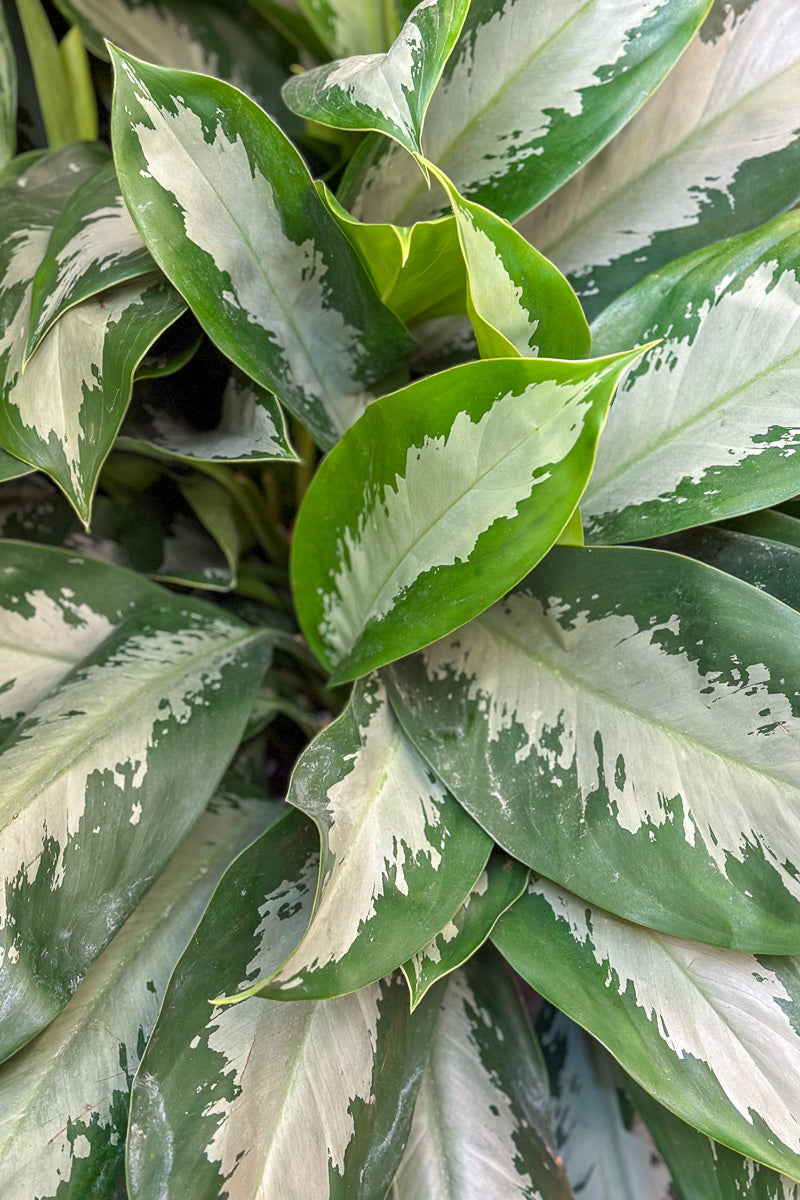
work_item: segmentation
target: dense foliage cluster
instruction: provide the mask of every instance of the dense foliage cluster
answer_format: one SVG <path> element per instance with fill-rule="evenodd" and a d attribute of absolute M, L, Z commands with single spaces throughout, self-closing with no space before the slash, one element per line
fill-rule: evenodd
<path fill-rule="evenodd" d="M 800 1200 L 800 210 L 800 8 L 791 0 L 324 0 L 3 0 L 0 32 L 0 1196 L 30 1200 Z"/>

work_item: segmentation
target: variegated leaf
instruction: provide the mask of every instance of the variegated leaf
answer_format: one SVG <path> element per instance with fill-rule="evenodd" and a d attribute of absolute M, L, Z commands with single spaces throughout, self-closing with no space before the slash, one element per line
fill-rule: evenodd
<path fill-rule="evenodd" d="M 797 958 L 753 956 L 685 941 L 621 920 L 540 878 L 497 924 L 491 938 L 514 968 L 538 991 L 599 1039 L 637 1082 L 672 1111 L 709 1136 L 796 1179 L 800 1175 L 800 962 Z"/>
<path fill-rule="evenodd" d="M 491 953 L 475 958 L 448 979 L 430 1058 L 417 1099 L 409 1142 L 387 1200 L 573 1200 L 573 1194 L 554 1155 L 546 1072 L 539 1049 L 519 997 L 502 963 Z"/>
<path fill-rule="evenodd" d="M 794 665 L 800 615 L 748 585 L 685 557 L 644 549 L 555 549 L 521 586 L 474 622 L 386 673 L 393 704 L 407 734 L 454 795 L 506 851 L 589 900 L 634 921 L 684 937 L 760 952 L 793 953 L 800 950 L 800 765 L 796 748 L 800 722 L 800 674 Z"/>
<path fill-rule="evenodd" d="M 590 352 L 590 334 L 580 303 L 562 274 L 505 221 L 482 206 L 464 199 L 446 177 L 429 163 L 431 172 L 439 179 L 446 191 L 454 214 L 467 273 L 468 308 L 481 356 L 485 358 L 508 356 L 566 358 L 583 358 Z"/>
<path fill-rule="evenodd" d="M 711 1140 L 678 1118 L 637 1085 L 628 1079 L 626 1087 L 669 1166 L 680 1189 L 680 1200 L 800 1200 L 800 1184 Z"/>
<path fill-rule="evenodd" d="M 283 98 L 289 108 L 303 117 L 338 128 L 377 131 L 394 139 L 412 154 L 422 155 L 421 136 L 425 114 L 445 64 L 457 40 L 469 6 L 469 0 L 421 0 L 412 11 L 387 53 L 357 55 L 327 64 L 290 79 L 283 87 Z"/>
<path fill-rule="evenodd" d="M 800 10 L 793 0 L 716 0 L 708 18 L 667 80 L 621 133 L 561 191 L 523 222 L 521 231 L 564 270 L 593 317 L 614 297 L 666 263 L 714 241 L 751 229 L 793 205 L 799 196 L 800 124 L 795 117 L 800 99 Z"/>
<path fill-rule="evenodd" d="M 321 844 L 319 882 L 309 929 L 297 948 L 272 976 L 262 976 L 245 993 L 288 999 L 322 999 L 356 991 L 400 966 L 442 929 L 462 904 L 486 865 L 492 843 L 432 774 L 405 737 L 392 714 L 382 683 L 374 676 L 357 684 L 347 710 L 312 743 L 296 765 L 287 800 L 311 817 L 319 829 Z"/>
<path fill-rule="evenodd" d="M 404 1145 L 436 1015 L 435 1004 L 411 1017 L 401 981 L 384 981 L 356 994 L 325 1002 L 284 1003 L 256 998 L 224 1009 L 207 1003 L 222 980 L 245 987 L 255 974 L 272 969 L 292 950 L 311 912 L 316 874 L 316 833 L 299 813 L 292 813 L 255 842 L 229 869 L 174 974 L 154 1032 L 134 1083 L 128 1153 L 128 1177 L 131 1200 L 186 1200 L 217 1200 L 223 1188 L 228 1199 L 333 1200 L 383 1200 Z"/>
<path fill-rule="evenodd" d="M 264 112 L 228 85 L 202 76 L 159 69 L 114 51 L 116 82 L 112 126 L 118 174 L 125 199 L 155 260 L 186 297 L 206 332 L 225 354 L 306 423 L 319 443 L 328 448 L 362 411 L 365 389 L 403 362 L 413 345 L 401 322 L 381 304 L 361 264 L 321 200 L 298 152 Z"/>
<path fill-rule="evenodd" d="M 659 337 L 663 339 L 622 383 L 581 508 L 588 541 L 618 542 L 652 537 L 767 506 L 792 496 L 798 490 L 796 457 L 800 443 L 800 397 L 795 383 L 800 351 L 800 213 L 793 212 L 755 231 L 684 258 L 645 280 L 607 309 L 593 326 L 593 352 L 606 353 Z"/>
<path fill-rule="evenodd" d="M 443 170 L 466 198 L 477 202 L 511 221 L 542 201 L 600 149 L 660 83 L 693 36 L 709 7 L 707 0 L 547 0 L 472 0 L 465 26 L 431 102 L 425 124 L 425 156 Z M 374 135 L 352 162 L 340 199 L 362 220 L 391 220 L 406 224 L 431 215 L 441 203 L 441 194 L 430 193 L 413 161 L 396 144 L 387 144 Z"/>
<path fill-rule="evenodd" d="M 181 413 L 174 413 L 159 403 L 160 389 L 135 390 L 132 404 L 117 445 L 149 454 L 155 449 L 165 456 L 186 461 L 198 460 L 216 462 L 269 461 L 283 460 L 296 461 L 297 456 L 289 440 L 284 413 L 274 396 L 234 367 L 227 381 L 221 400 L 218 423 L 211 429 L 198 429 Z"/>
<path fill-rule="evenodd" d="M 383 0 L 298 0 L 298 6 L 321 42 L 329 51 L 332 56 L 337 58 L 386 51 L 397 36 L 407 14 L 399 15 L 399 4 Z"/>
<path fill-rule="evenodd" d="M 199 815 L 238 744 L 270 651 L 263 634 L 216 609 L 165 592 L 65 552 L 9 542 L 2 546 L 2 639 L 9 643 L 19 628 L 27 645 L 40 645 L 56 662 L 48 666 L 49 690 L 42 692 L 43 675 L 35 657 L 4 661 L 3 704 L 8 716 L 26 713 L 0 745 L 0 869 L 4 883 L 0 903 L 0 1013 L 0 1057 L 7 1058 L 62 1010 L 94 959 L 120 925 Z M 103 609 L 104 580 L 121 607 L 115 627 Z M 79 606 L 75 600 L 96 579 L 98 595 Z M 143 587 L 153 599 L 137 603 Z M 75 646 L 65 662 L 62 644 Z"/>
<path fill-rule="evenodd" d="M 528 876 L 527 868 L 502 854 L 494 853 L 463 904 L 436 936 L 401 967 L 410 990 L 412 1011 L 417 1006 L 434 983 L 466 962 L 488 938 L 497 920 L 519 897 L 525 889 Z"/>
<path fill-rule="evenodd" d="M 16 145 L 17 75 L 15 54 L 5 17 L 0 10 L 0 168 L 1 170 L 14 155 Z"/>
<path fill-rule="evenodd" d="M 549 1073 L 553 1095 L 556 1146 L 569 1182 L 579 1200 L 691 1200 L 691 1195 L 677 1192 L 669 1170 L 661 1157 L 643 1120 L 637 1116 L 629 1125 L 622 1113 L 622 1075 L 613 1059 L 604 1048 L 558 1010 L 548 1008 L 537 1023 L 537 1032 Z"/>
<path fill-rule="evenodd" d="M 149 1036 L 172 969 L 182 953 L 220 875 L 236 853 L 275 818 L 277 807 L 258 799 L 239 799 L 221 794 L 203 814 L 192 833 L 91 968 L 74 997 L 47 1030 L 0 1068 L 0 1186 L 5 1197 L 68 1200 L 109 1197 L 123 1173 L 130 1087 L 143 1048 Z"/>
<path fill-rule="evenodd" d="M 154 271 L 156 266 L 144 245 L 120 193 L 113 164 L 109 163 L 76 190 L 66 203 L 56 223 L 33 281 L 30 318 L 25 354 L 29 358 L 49 328 L 67 308 L 112 286 Z"/>
<path fill-rule="evenodd" d="M 508 590 L 547 552 L 571 517 L 589 476 L 598 438 L 617 379 L 634 355 L 578 362 L 525 359 L 486 360 L 450 369 L 374 402 L 320 466 L 300 510 L 293 543 L 293 579 L 299 620 L 311 646 L 340 683 L 390 662 L 468 621 Z"/>

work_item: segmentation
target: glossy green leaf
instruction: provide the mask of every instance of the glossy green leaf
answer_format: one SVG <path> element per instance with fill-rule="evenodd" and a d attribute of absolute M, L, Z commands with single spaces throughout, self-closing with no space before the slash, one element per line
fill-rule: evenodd
<path fill-rule="evenodd" d="M 240 800 L 223 793 L 200 818 L 192 833 L 91 968 L 72 1000 L 46 1031 L 0 1068 L 0 1185 L 5 1196 L 20 1198 L 36 1195 L 41 1200 L 99 1200 L 113 1195 L 115 1183 L 123 1174 L 130 1085 L 174 965 L 184 949 L 216 883 L 233 856 L 261 830 L 278 807 L 258 799 Z"/>
<path fill-rule="evenodd" d="M 340 683 L 396 659 L 471 619 L 510 588 L 549 550 L 572 515 L 590 472 L 597 441 L 617 379 L 633 356 L 629 355 L 577 363 L 532 359 L 489 360 L 456 367 L 374 402 L 318 469 L 301 509 L 293 542 L 293 578 L 299 621 L 312 647 Z"/>
<path fill-rule="evenodd" d="M 537 1032 L 550 1077 L 553 1099 L 556 1148 L 574 1192 L 583 1200 L 692 1200 L 689 1195 L 678 1195 L 670 1174 L 641 1117 L 628 1124 L 622 1109 L 621 1071 L 604 1048 L 558 1010 L 547 1008 L 537 1022 Z"/>
<path fill-rule="evenodd" d="M 777 509 L 766 509 L 759 512 L 752 513 L 733 519 L 725 524 L 725 528 L 759 538 L 786 544 L 800 549 L 800 519 Z"/>
<path fill-rule="evenodd" d="M 358 683 L 346 711 L 313 742 L 297 763 L 287 799 L 312 818 L 320 832 L 321 848 L 319 879 L 313 913 L 305 938 L 272 977 L 261 977 L 247 992 L 285 999 L 322 999 L 355 991 L 398 968 L 443 928 L 465 900 L 486 865 L 492 843 L 435 778 L 400 730 L 377 676 Z"/>
<path fill-rule="evenodd" d="M 800 446 L 800 400 L 795 379 L 800 356 L 800 214 L 795 211 L 755 231 L 685 257 L 642 282 L 605 311 L 593 327 L 593 353 L 605 353 L 659 337 L 663 339 L 629 375 L 620 388 L 581 508 L 588 541 L 615 542 L 647 538 L 732 516 L 784 500 L 798 491 L 795 457 Z"/>
<path fill-rule="evenodd" d="M 579 301 L 561 273 L 504 220 L 482 206 L 464 199 L 446 177 L 431 164 L 430 169 L 445 188 L 454 213 L 467 273 L 468 308 L 481 357 L 520 357 L 581 358 L 588 355 L 590 347 L 589 330 Z"/>
<path fill-rule="evenodd" d="M 192 510 L 200 524 L 214 540 L 223 553 L 230 576 L 230 587 L 236 587 L 239 560 L 242 548 L 242 533 L 234 501 L 230 493 L 213 479 L 197 474 L 178 481 L 178 489 Z"/>
<path fill-rule="evenodd" d="M 16 143 L 17 75 L 15 54 L 5 17 L 0 9 L 0 169 L 2 169 L 14 155 Z"/>
<path fill-rule="evenodd" d="M 162 70 L 114 51 L 116 82 L 112 127 L 118 175 L 126 201 L 156 261 L 187 298 L 201 324 L 221 350 L 262 386 L 274 392 L 309 428 L 321 445 L 329 447 L 364 408 L 364 390 L 406 359 L 412 344 L 400 321 L 380 303 L 358 259 L 319 197 L 299 153 L 264 112 L 228 85 L 193 74 Z"/>
<path fill-rule="evenodd" d="M 325 125 L 354 130 L 372 130 L 388 135 L 413 154 L 422 155 L 421 136 L 425 114 L 445 64 L 456 42 L 468 10 L 470 0 L 422 0 L 413 10 L 387 53 L 351 56 L 316 68 L 290 79 L 283 87 L 283 99 L 294 112 Z"/>
<path fill-rule="evenodd" d="M 624 921 L 590 905 L 546 880 L 540 878 L 498 923 L 491 937 L 508 961 L 539 992 L 600 1040 L 636 1081 L 672 1111 L 714 1139 L 797 1179 L 800 1174 L 800 960 L 789 957 L 755 957 L 677 939 Z"/>
<path fill-rule="evenodd" d="M 490 857 L 489 862 L 462 905 L 437 935 L 402 966 L 411 996 L 411 1008 L 415 1008 L 433 985 L 468 960 L 485 942 L 498 918 L 516 901 L 525 889 L 528 877 L 527 868 L 502 854 L 496 853 Z"/>
<path fill-rule="evenodd" d="M 25 463 L 11 455 L 0 447 L 0 482 L 4 482 L 16 479 L 31 473 L 33 469 L 29 464 Z"/>
<path fill-rule="evenodd" d="M 561 267 L 594 317 L 614 297 L 666 263 L 710 243 L 752 229 L 793 205 L 800 195 L 800 127 L 795 117 L 800 97 L 800 12 L 794 0 L 716 0 L 707 21 L 659 90 L 599 156 L 520 226 L 525 235 Z"/>
<path fill-rule="evenodd" d="M 46 332 L 65 310 L 73 305 L 110 287 L 154 271 L 156 266 L 144 245 L 120 193 L 113 164 L 108 163 L 76 190 L 65 205 L 55 225 L 44 254 L 34 276 L 26 351 L 26 357 L 30 357 Z"/>
<path fill-rule="evenodd" d="M 69 90 L 78 140 L 96 141 L 99 135 L 99 116 L 89 57 L 77 26 L 72 26 L 59 44 L 59 52 Z"/>
<path fill-rule="evenodd" d="M 465 26 L 428 109 L 424 132 L 425 156 L 447 174 L 462 195 L 513 221 L 528 211 L 568 179 L 608 141 L 661 82 L 696 31 L 709 6 L 709 0 L 620 0 L 612 5 L 601 0 L 472 0 Z M 360 218 L 408 223 L 433 215 L 442 203 L 441 193 L 429 192 L 417 168 L 400 147 L 373 135 L 353 161 L 339 199 Z"/>
<path fill-rule="evenodd" d="M 750 536 L 725 527 L 710 526 L 688 531 L 658 541 L 659 547 L 695 558 L 749 583 L 775 597 L 795 610 L 800 611 L 800 549 L 765 538 Z"/>
<path fill-rule="evenodd" d="M 793 667 L 800 615 L 746 584 L 692 560 L 650 549 L 556 549 L 519 588 L 480 618 L 387 673 L 392 701 L 407 734 L 464 807 L 508 852 L 589 900 L 629 919 L 684 937 L 755 951 L 791 954 L 800 950 L 800 769 L 791 733 L 800 715 L 800 673 Z"/>
<path fill-rule="evenodd" d="M 359 0 L 358 4 L 350 0 L 298 0 L 298 7 L 313 29 L 323 45 L 327 47 L 333 57 L 343 57 L 386 51 L 397 36 L 406 14 L 401 19 L 398 10 L 398 5 L 390 0 Z"/>
<path fill-rule="evenodd" d="M 429 1063 L 419 1091 L 409 1143 L 387 1200 L 573 1200 L 573 1195 L 554 1156 L 547 1078 L 542 1056 L 516 989 L 503 965 L 493 953 L 474 958 L 448 980 Z"/>
<path fill-rule="evenodd" d="M 55 35 L 41 0 L 15 0 L 35 83 L 37 97 L 50 148 L 56 149 L 83 138 L 85 134 L 73 105 L 73 93 Z"/>
<path fill-rule="evenodd" d="M 14 542 L 2 544 L 1 638 L 8 645 L 25 648 L 3 658 L 2 712 L 16 722 L 0 748 L 0 867 L 5 884 L 0 915 L 3 961 L 0 983 L 0 1057 L 7 1058 L 61 1011 L 93 961 L 173 852 L 207 802 L 241 737 L 270 650 L 263 634 L 220 611 L 183 596 L 175 596 L 117 570 L 60 551 Z M 46 673 L 43 686 L 42 657 L 58 660 Z M 65 661 L 63 646 L 76 647 Z"/>
<path fill-rule="evenodd" d="M 404 1144 L 436 1014 L 435 1005 L 410 1016 L 402 981 L 384 981 L 352 995 L 325 1002 L 284 1003 L 256 998 L 223 1009 L 207 1003 L 222 980 L 245 987 L 259 970 L 270 970 L 291 952 L 310 914 L 316 873 L 316 832 L 300 813 L 291 813 L 246 850 L 227 872 L 172 979 L 157 1024 L 134 1083 L 128 1156 L 128 1181 L 131 1200 L 186 1200 L 217 1200 L 223 1188 L 228 1200 L 274 1197 L 289 1200 L 383 1200 Z"/>

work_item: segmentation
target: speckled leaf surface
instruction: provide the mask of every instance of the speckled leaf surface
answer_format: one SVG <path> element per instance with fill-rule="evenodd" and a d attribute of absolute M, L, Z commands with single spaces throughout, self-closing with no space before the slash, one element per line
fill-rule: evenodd
<path fill-rule="evenodd" d="M 652 537 L 772 505 L 798 492 L 796 457 L 800 443 L 800 404 L 796 384 L 800 350 L 800 213 L 783 215 L 761 229 L 698 252 L 645 279 L 604 312 L 591 329 L 595 354 L 663 338 L 622 382 L 581 508 L 588 542 L 618 542 Z"/>
<path fill-rule="evenodd" d="M 292 569 L 299 621 L 313 649 L 340 681 L 351 679 L 414 650 L 467 621 L 495 601 L 547 552 L 570 518 L 584 489 L 615 384 L 631 355 L 577 362 L 524 359 L 488 360 L 451 368 L 374 402 L 321 465 L 303 502 L 294 536 Z"/>
<path fill-rule="evenodd" d="M 321 200 L 300 155 L 266 113 L 227 84 L 191 73 L 162 70 L 114 51 L 116 79 L 112 124 L 117 170 L 125 199 L 155 260 L 187 300 L 207 333 L 229 358 L 304 421 L 320 444 L 327 449 L 362 411 L 364 390 L 402 363 L 414 346 L 401 323 L 379 300 L 358 259 Z"/>
<path fill-rule="evenodd" d="M 34 277 L 25 357 L 31 355 L 49 328 L 67 308 L 107 288 L 155 270 L 155 265 L 144 245 L 120 193 L 113 163 L 108 163 L 76 190 L 62 209 Z"/>
<path fill-rule="evenodd" d="M 573 1194 L 551 1148 L 553 1143 L 547 1077 L 541 1053 L 514 985 L 496 955 L 485 953 L 474 959 L 447 980 L 431 1055 L 418 1096 L 408 1145 L 387 1200 L 573 1200 Z"/>
<path fill-rule="evenodd" d="M 469 7 L 469 0 L 422 0 L 412 11 L 389 50 L 384 54 L 354 55 L 314 69 L 290 79 L 283 89 L 283 99 L 292 110 L 305 118 L 342 129 L 373 130 L 388 135 L 413 154 L 422 154 L 421 133 L 426 111 L 447 59 L 455 45 Z"/>
<path fill-rule="evenodd" d="M 488 938 L 497 920 L 519 897 L 525 889 L 529 871 L 521 864 L 500 853 L 492 853 L 488 863 L 460 908 L 430 942 L 408 960 L 402 967 L 410 992 L 412 1009 L 416 1007 L 434 984 L 468 960 Z"/>
<path fill-rule="evenodd" d="M 492 939 L 514 968 L 538 991 L 601 1041 L 635 1080 L 672 1111 L 710 1137 L 795 1179 L 800 1175 L 800 1070 L 800 963 L 797 958 L 753 956 L 685 941 L 621 920 L 540 878 L 494 928 Z"/>
<path fill-rule="evenodd" d="M 605 144 L 661 82 L 697 29 L 708 8 L 708 0 L 624 0 L 610 5 L 602 0 L 549 0 L 533 5 L 527 0 L 473 0 L 464 28 L 429 107 L 424 130 L 425 155 L 448 175 L 462 194 L 513 221 L 547 197 Z M 375 135 L 353 161 L 340 198 L 361 219 L 391 220 L 406 224 L 431 215 L 441 203 L 441 193 L 429 193 L 417 168 L 398 145 L 384 143 Z"/>
<path fill-rule="evenodd" d="M 459 909 L 485 867 L 492 842 L 442 786 L 406 738 L 393 715 L 381 682 L 374 676 L 358 683 L 346 711 L 314 740 L 297 762 L 287 799 L 316 822 L 321 842 L 319 878 L 311 922 L 300 945 L 272 977 L 255 982 L 250 991 L 285 999 L 325 998 L 352 992 L 388 974 L 424 946 Z"/>
<path fill-rule="evenodd" d="M 135 905 L 205 806 L 239 741 L 270 651 L 263 634 L 198 601 L 169 594 L 113 568 L 40 546 L 6 543 L 2 549 L 2 641 L 21 637 L 24 646 L 41 647 L 42 656 L 24 651 L 4 661 L 3 712 L 15 722 L 0 746 L 0 862 L 3 882 L 0 924 L 3 968 L 0 978 L 0 1054 L 5 1059 L 51 1021 L 65 1005 L 93 961 Z M 98 595 L 78 596 L 94 580 Z M 104 579 L 113 600 L 102 599 Z"/>
<path fill-rule="evenodd" d="M 17 73 L 15 56 L 4 14 L 0 13 L 0 169 L 4 167 L 14 154 L 16 146 Z"/>
<path fill-rule="evenodd" d="M 186 945 L 218 879 L 232 858 L 276 815 L 276 807 L 258 798 L 240 799 L 223 793 L 215 799 L 180 849 L 94 964 L 69 1004 L 47 1030 L 0 1068 L 0 1184 L 4 1195 L 22 1198 L 35 1195 L 42 1200 L 99 1200 L 114 1195 L 114 1185 L 124 1172 L 124 1156 L 130 1086 L 143 1048 L 152 1029 L 171 972 Z"/>
<path fill-rule="evenodd" d="M 800 101 L 800 11 L 793 0 L 716 0 L 708 19 L 664 83 L 626 127 L 574 179 L 522 223 L 521 230 L 567 274 L 592 317 L 614 297 L 666 263 L 717 240 L 751 229 L 791 206 L 799 198 L 800 128 L 796 115 Z"/>
<path fill-rule="evenodd" d="M 131 1200 L 150 1200 L 156 1193 L 164 1200 L 218 1200 L 223 1184 L 229 1200 L 252 1200 L 269 1195 L 289 1200 L 383 1200 L 404 1145 L 436 1015 L 435 1004 L 410 1017 L 403 982 L 390 979 L 335 1001 L 288 1004 L 255 998 L 225 1008 L 208 1004 L 223 980 L 244 990 L 256 974 L 273 970 L 293 949 L 311 913 L 317 864 L 315 827 L 296 811 L 268 831 L 230 867 L 172 978 L 156 1028 L 134 1082 L 128 1155 L 128 1181 Z"/>
<path fill-rule="evenodd" d="M 774 953 L 799 951 L 800 778 L 797 751 L 800 685 L 792 650 L 800 633 L 800 615 L 747 584 L 684 557 L 643 549 L 556 549 L 517 590 L 469 625 L 387 672 L 392 702 L 407 734 L 458 799 L 506 851 L 590 900 L 633 921 L 713 944 Z"/>

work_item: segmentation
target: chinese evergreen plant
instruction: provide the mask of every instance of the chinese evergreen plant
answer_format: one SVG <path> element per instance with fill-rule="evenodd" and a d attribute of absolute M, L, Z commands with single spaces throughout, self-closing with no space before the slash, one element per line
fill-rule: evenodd
<path fill-rule="evenodd" d="M 0 27 L 0 1196 L 12 1200 L 668 1200 L 800 1200 L 800 254 L 800 7 L 792 0 L 199 0 L 5 0 Z"/>

